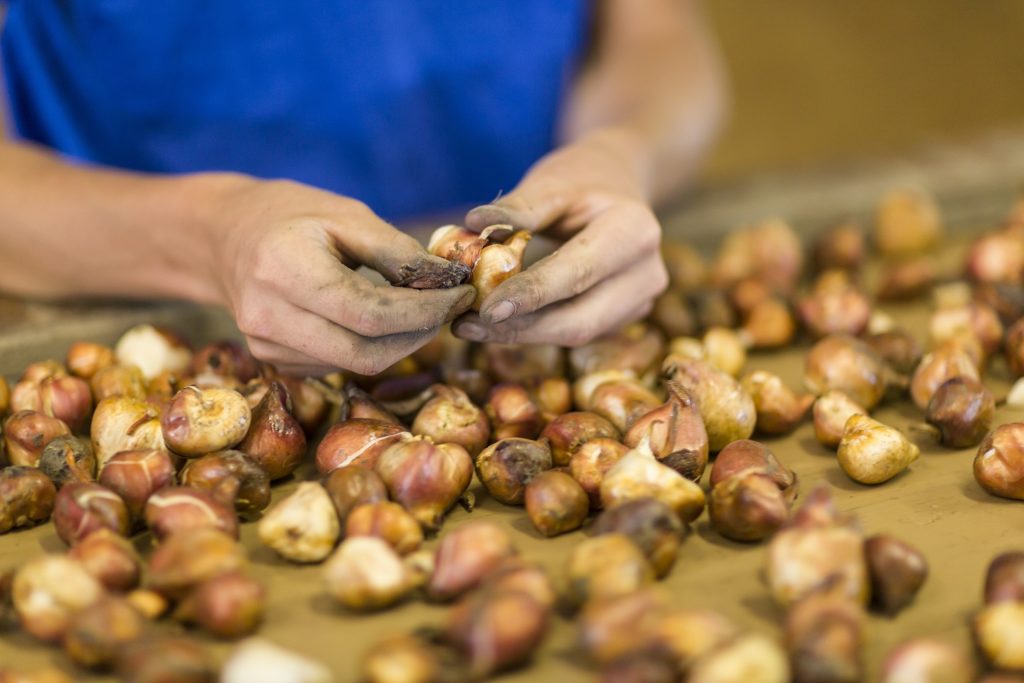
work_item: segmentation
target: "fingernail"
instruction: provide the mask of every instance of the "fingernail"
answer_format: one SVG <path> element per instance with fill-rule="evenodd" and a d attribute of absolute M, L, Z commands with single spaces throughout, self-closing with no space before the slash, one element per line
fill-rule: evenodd
<path fill-rule="evenodd" d="M 458 336 L 471 341 L 482 341 L 486 337 L 484 328 L 474 323 L 464 323 L 457 326 L 455 330 Z"/>
<path fill-rule="evenodd" d="M 515 307 L 513 303 L 509 301 L 503 301 L 490 308 L 485 314 L 491 323 L 499 323 L 506 320 L 512 316 L 515 311 Z"/>

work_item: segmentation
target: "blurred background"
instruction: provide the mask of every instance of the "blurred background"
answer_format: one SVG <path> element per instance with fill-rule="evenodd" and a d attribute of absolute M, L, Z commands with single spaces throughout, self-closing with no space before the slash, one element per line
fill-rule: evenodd
<path fill-rule="evenodd" d="M 1024 3 L 1017 0 L 898 0 L 859 0 L 855 2 L 824 2 L 809 0 L 764 3 L 745 0 L 714 0 L 706 4 L 729 69 L 734 101 L 732 115 L 705 172 L 706 179 L 724 179 L 759 171 L 819 166 L 834 160 L 857 160 L 906 154 L 930 143 L 967 140 L 995 129 L 1024 128 L 1024 39 Z"/>

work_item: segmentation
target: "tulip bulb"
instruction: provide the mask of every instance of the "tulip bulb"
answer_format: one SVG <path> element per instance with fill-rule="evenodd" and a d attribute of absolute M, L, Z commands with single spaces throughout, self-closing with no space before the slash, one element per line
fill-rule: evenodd
<path fill-rule="evenodd" d="M 870 334 L 864 338 L 865 343 L 886 363 L 896 372 L 902 375 L 910 375 L 920 362 L 923 352 L 920 345 L 913 335 L 903 329 L 894 329 L 888 331 Z"/>
<path fill-rule="evenodd" d="M 1008 329 L 1005 341 L 1005 353 L 1007 362 L 1011 372 L 1014 377 L 1019 377 L 1024 376 L 1024 321 L 1024 317 L 1023 319 L 1014 324 Z"/>
<path fill-rule="evenodd" d="M 59 437 L 70 435 L 70 431 L 67 425 L 58 419 L 33 411 L 19 411 L 8 417 L 3 424 L 2 434 L 9 464 L 17 466 L 37 467 L 47 444 Z"/>
<path fill-rule="evenodd" d="M 863 680 L 863 658 L 865 615 L 862 607 L 849 599 L 835 584 L 823 588 L 804 597 L 791 607 L 786 617 L 785 632 L 786 643 L 793 669 L 794 681 L 829 681 L 854 683 Z"/>
<path fill-rule="evenodd" d="M 251 423 L 252 413 L 245 398 L 235 390 L 215 387 L 204 389 L 189 385 L 177 393 L 161 416 L 161 423 L 164 439 L 168 447 L 175 452 L 186 457 L 194 457 L 231 448 L 236 445 L 245 437 Z"/>
<path fill-rule="evenodd" d="M 324 664 L 278 646 L 263 638 L 251 637 L 244 641 L 232 651 L 225 663 L 220 675 L 220 683 L 267 683 L 271 679 L 278 683 L 330 683 L 335 680 L 329 668 Z"/>
<path fill-rule="evenodd" d="M 719 250 L 712 268 L 711 279 L 716 286 L 726 287 L 746 277 L 755 277 L 763 281 L 773 289 L 783 294 L 791 292 L 799 278 L 803 263 L 803 246 L 799 238 L 790 226 L 778 219 L 769 219 L 752 226 L 733 231 L 726 237 Z"/>
<path fill-rule="evenodd" d="M 431 254 L 455 262 L 461 263 L 471 271 L 476 265 L 482 250 L 488 243 L 488 239 L 477 233 L 456 225 L 446 225 L 436 229 L 432 234 L 428 242 L 427 251 Z"/>
<path fill-rule="evenodd" d="M 675 381 L 694 398 L 703 418 L 708 437 L 710 451 L 717 452 L 734 440 L 748 438 L 753 432 L 757 417 L 756 409 L 752 398 L 734 378 L 704 362 L 671 355 L 663 363 L 663 373 L 666 378 Z"/>
<path fill-rule="evenodd" d="M 980 376 L 977 360 L 960 342 L 958 338 L 948 340 L 923 357 L 911 379 L 910 388 L 911 397 L 919 409 L 926 410 L 929 402 L 940 386 L 952 379 L 962 376 L 980 382 Z"/>
<path fill-rule="evenodd" d="M 882 665 L 880 683 L 970 683 L 975 680 L 973 667 L 963 652 L 959 649 L 941 641 L 922 638 L 917 638 L 900 644 L 886 655 Z"/>
<path fill-rule="evenodd" d="M 478 312 L 484 300 L 503 282 L 522 270 L 524 253 L 531 236 L 528 232 L 520 230 L 515 232 L 503 243 L 488 244 L 481 250 L 479 258 L 473 268 L 470 281 L 478 292 L 471 308 Z"/>
<path fill-rule="evenodd" d="M 1002 344 L 1004 336 L 1004 328 L 995 310 L 986 304 L 974 301 L 958 306 L 940 308 L 932 314 L 929 325 L 932 342 L 936 345 L 961 335 L 973 335 L 981 345 L 982 352 L 986 357 L 996 352 Z"/>
<path fill-rule="evenodd" d="M 661 253 L 668 273 L 672 288 L 684 292 L 700 287 L 706 280 L 708 275 L 708 269 L 699 252 L 690 245 L 680 241 L 666 241 L 661 243 Z"/>
<path fill-rule="evenodd" d="M 57 491 L 52 481 L 42 472 L 35 468 L 20 466 L 11 466 L 0 469 L 0 501 L 4 501 L 0 508 L 0 534 L 6 533 L 14 529 L 31 526 L 48 520 L 53 512 Z"/>
<path fill-rule="evenodd" d="M 624 433 L 630 429 L 635 421 L 661 404 L 660 398 L 632 376 L 631 372 L 611 370 L 588 374 L 577 380 L 574 386 L 574 400 L 578 408 L 594 413 L 608 420 L 619 432 Z"/>
<path fill-rule="evenodd" d="M 852 281 L 846 271 L 834 270 L 822 273 L 815 282 L 810 292 L 798 302 L 797 308 L 804 326 L 813 337 L 819 338 L 832 334 L 847 334 L 856 336 L 865 330 L 871 314 L 871 305 L 869 299 Z"/>
<path fill-rule="evenodd" d="M 876 247 L 883 255 L 913 255 L 930 249 L 941 239 L 943 231 L 939 210 L 932 197 L 920 188 L 894 190 L 887 193 L 880 202 L 877 209 L 874 237 Z"/>
<path fill-rule="evenodd" d="M 201 584 L 178 605 L 173 616 L 179 621 L 194 624 L 213 636 L 228 639 L 236 639 L 252 633 L 258 628 L 264 614 L 266 601 L 266 589 L 260 582 L 239 572 L 221 574 Z"/>
<path fill-rule="evenodd" d="M 822 233 L 815 242 L 813 250 L 813 261 L 818 271 L 825 271 L 831 269 L 841 269 L 853 272 L 859 271 L 866 257 L 866 239 L 863 229 L 855 223 L 847 222 L 836 226 Z"/>
<path fill-rule="evenodd" d="M 589 509 L 589 500 L 585 491 L 571 476 L 563 472 L 549 470 L 537 474 L 525 485 L 524 502 L 529 519 L 540 533 L 549 537 L 572 531 L 581 527 L 587 516 Z"/>
<path fill-rule="evenodd" d="M 96 460 L 90 444 L 87 439 L 67 435 L 56 438 L 49 442 L 42 452 L 39 462 L 39 467 L 54 483 L 58 488 L 71 481 L 88 482 L 95 480 L 96 466 Z"/>
<path fill-rule="evenodd" d="M 497 672 L 529 661 L 547 633 L 550 610 L 527 594 L 517 591 L 486 591 L 468 597 L 450 612 L 446 629 L 447 637 L 468 659 L 470 676 L 478 681 Z"/>
<path fill-rule="evenodd" d="M 475 461 L 476 475 L 493 498 L 507 505 L 523 505 L 527 485 L 534 478 L 552 467 L 551 453 L 546 444 L 528 439 L 508 438 L 497 442 L 481 451 Z"/>
<path fill-rule="evenodd" d="M 98 529 L 106 528 L 124 536 L 128 534 L 130 528 L 127 507 L 118 495 L 99 484 L 74 482 L 63 486 L 56 496 L 53 514 L 54 525 L 58 535 L 67 545 L 73 545 Z"/>
<path fill-rule="evenodd" d="M 171 486 L 160 489 L 148 497 L 144 509 L 145 523 L 156 539 L 161 541 L 184 531 L 202 528 L 211 528 L 223 531 L 238 539 L 239 534 L 239 522 L 233 507 L 225 504 L 208 492 L 181 486 Z"/>
<path fill-rule="evenodd" d="M 427 594 L 432 600 L 443 601 L 451 600 L 478 586 L 490 576 L 509 558 L 517 553 L 509 533 L 502 527 L 486 520 L 473 520 L 462 525 L 442 536 L 435 552 L 435 567 L 427 585 Z"/>
<path fill-rule="evenodd" d="M 270 501 L 270 481 L 267 471 L 248 455 L 239 451 L 228 450 L 210 454 L 187 461 L 180 473 L 181 483 L 185 486 L 209 492 L 222 502 L 233 507 L 240 513 L 256 513 L 266 508 Z"/>
<path fill-rule="evenodd" d="M 116 592 L 130 591 L 138 586 L 140 580 L 142 567 L 140 558 L 131 542 L 124 537 L 109 529 L 101 528 L 90 533 L 70 549 L 67 556 L 78 562 L 109 591 Z"/>
<path fill-rule="evenodd" d="M 112 365 L 99 370 L 90 378 L 90 387 L 94 398 L 97 403 L 108 398 L 123 396 L 142 401 L 146 400 L 148 392 L 146 380 L 141 371 L 135 366 Z"/>
<path fill-rule="evenodd" d="M 908 301 L 920 298 L 927 294 L 934 284 L 938 276 L 935 266 L 931 259 L 926 257 L 903 257 L 898 260 L 884 265 L 882 272 L 881 282 L 876 293 L 877 298 L 881 301 Z"/>
<path fill-rule="evenodd" d="M 745 542 L 762 540 L 770 536 L 785 523 L 789 516 L 789 502 L 785 494 L 771 478 L 756 468 L 727 478 L 712 489 L 708 507 L 712 527 L 722 536 L 731 540 Z"/>
<path fill-rule="evenodd" d="M 927 578 L 928 572 L 928 564 L 922 553 L 908 544 L 885 534 L 873 536 L 865 541 L 864 549 L 870 575 L 872 604 L 885 614 L 894 615 L 907 606 L 914 598 Z"/>
<path fill-rule="evenodd" d="M 851 400 L 869 410 L 875 407 L 884 396 L 889 378 L 887 369 L 880 357 L 862 341 L 843 335 L 831 335 L 821 340 L 812 347 L 805 360 L 805 384 L 811 392 L 820 395 L 830 390 L 839 390 L 846 394 Z"/>
<path fill-rule="evenodd" d="M 973 625 L 974 639 L 985 659 L 995 668 L 1004 670 L 1017 671 L 1024 669 L 1024 602 L 1000 602 L 985 606 L 975 617 Z"/>
<path fill-rule="evenodd" d="M 756 429 L 764 434 L 777 435 L 789 433 L 802 422 L 814 401 L 814 396 L 809 394 L 796 395 L 777 375 L 764 371 L 756 371 L 745 376 L 741 384 L 753 400 L 757 414 Z"/>
<path fill-rule="evenodd" d="M 305 563 L 322 561 L 330 555 L 340 535 L 340 526 L 337 514 L 331 499 L 324 487 L 315 482 L 302 482 L 292 494 L 279 502 L 264 514 L 258 525 L 258 534 L 261 542 L 289 561 Z"/>
<path fill-rule="evenodd" d="M 402 505 L 428 530 L 436 530 L 440 525 L 444 515 L 462 495 L 472 479 L 473 463 L 465 449 L 455 443 L 433 444 L 428 437 L 414 437 L 408 440 L 391 446 L 379 456 L 376 466 L 376 471 L 387 487 L 392 499 Z"/>
<path fill-rule="evenodd" d="M 708 438 L 703 419 L 695 401 L 685 389 L 670 381 L 668 385 L 669 397 L 666 403 L 637 419 L 626 434 L 624 443 L 634 449 L 642 440 L 647 439 L 656 458 L 689 479 L 699 481 L 707 464 L 709 447 Z"/>
<path fill-rule="evenodd" d="M 573 376 L 580 377 L 589 373 L 610 370 L 629 371 L 640 377 L 656 369 L 658 364 L 665 353 L 665 340 L 661 333 L 650 325 L 638 322 L 630 324 L 619 330 L 594 341 L 569 350 L 568 359 Z"/>
<path fill-rule="evenodd" d="M 869 595 L 868 570 L 863 550 L 863 535 L 857 528 L 838 514 L 828 488 L 820 487 L 809 494 L 801 507 L 791 517 L 788 523 L 774 535 L 768 546 L 765 575 L 773 596 L 780 605 L 787 606 L 834 580 L 838 581 L 844 595 L 850 600 L 865 604 Z"/>
<path fill-rule="evenodd" d="M 629 451 L 628 447 L 612 439 L 606 438 L 596 438 L 587 442 L 577 449 L 569 463 L 569 470 L 571 475 L 580 485 L 588 496 L 591 509 L 601 509 L 601 484 L 608 471 Z"/>
<path fill-rule="evenodd" d="M 350 512 L 360 505 L 388 500 L 388 492 L 385 483 L 374 470 L 358 465 L 352 465 L 335 469 L 323 479 L 323 484 L 335 508 L 340 523 L 344 525 Z"/>
<path fill-rule="evenodd" d="M 245 570 L 248 565 L 244 549 L 233 537 L 214 527 L 195 527 L 181 530 L 171 535 L 158 545 L 150 557 L 147 568 L 147 587 L 173 600 L 181 599 L 197 586 L 219 575 Z"/>
<path fill-rule="evenodd" d="M 619 431 L 606 419 L 593 413 L 583 412 L 569 412 L 557 417 L 541 431 L 540 440 L 546 441 L 549 445 L 554 466 L 563 466 L 569 463 L 576 452 L 587 442 L 594 439 L 608 439 L 618 441 L 621 437 Z"/>
<path fill-rule="evenodd" d="M 711 651 L 706 655 L 697 659 L 687 679 L 688 683 L 783 683 L 792 680 L 790 666 L 784 651 L 774 640 L 759 634 L 744 634 Z"/>
<path fill-rule="evenodd" d="M 683 522 L 688 523 L 694 521 L 704 509 L 705 497 L 700 487 L 674 470 L 660 463 L 654 456 L 648 443 L 644 441 L 621 458 L 605 475 L 600 487 L 602 505 L 607 508 L 638 498 L 654 497 L 673 509 Z"/>
<path fill-rule="evenodd" d="M 103 596 L 103 587 L 77 562 L 62 555 L 47 555 L 26 562 L 15 574 L 11 588 L 11 599 L 21 627 L 31 635 L 43 641 L 58 642 L 67 631 L 76 614 L 98 601 Z"/>
<path fill-rule="evenodd" d="M 188 368 L 193 354 L 182 340 L 168 330 L 144 324 L 128 329 L 118 341 L 115 347 L 115 355 L 119 365 L 136 365 L 147 379 L 151 379 L 163 372 L 182 373 Z"/>
<path fill-rule="evenodd" d="M 597 518 L 592 528 L 594 535 L 621 533 L 629 537 L 641 550 L 649 562 L 657 578 L 662 578 L 668 574 L 675 562 L 678 551 L 687 533 L 687 529 L 673 510 L 664 503 L 654 498 L 639 498 L 616 506 L 605 511 Z"/>
<path fill-rule="evenodd" d="M 983 235 L 974 241 L 970 248 L 966 261 L 966 272 L 972 281 L 991 283 L 1010 283 L 1019 284 L 1024 278 L 1024 239 L 1018 233 L 1008 230 L 1004 230 Z"/>
<path fill-rule="evenodd" d="M 164 450 L 165 446 L 162 430 L 159 411 L 149 404 L 139 400 L 127 397 L 115 397 L 102 400 L 96 407 L 91 426 L 91 437 L 98 465 L 101 472 L 108 461 L 117 453 L 128 450 Z"/>
<path fill-rule="evenodd" d="M 291 474 L 300 464 L 306 453 L 307 440 L 300 420 L 294 416 L 289 408 L 292 404 L 288 391 L 281 383 L 274 381 L 269 384 L 267 392 L 252 411 L 250 425 L 243 439 L 237 446 L 238 450 L 246 454 L 265 470 L 271 481 L 281 479 Z"/>
<path fill-rule="evenodd" d="M 720 452 L 716 458 L 710 474 L 710 485 L 714 487 L 730 478 L 740 476 L 750 471 L 756 471 L 770 478 L 780 490 L 784 491 L 791 502 L 796 497 L 797 477 L 794 471 L 786 469 L 771 450 L 763 444 L 752 440 L 740 440 L 732 443 Z"/>
<path fill-rule="evenodd" d="M 328 591 L 335 600 L 348 609 L 359 611 L 379 610 L 391 606 L 406 597 L 416 586 L 410 571 L 396 552 L 384 541 L 376 537 L 360 536 L 346 539 L 324 565 L 324 576 Z"/>
<path fill-rule="evenodd" d="M 815 437 L 823 445 L 829 448 L 836 449 L 841 442 L 846 423 L 851 416 L 857 414 L 867 415 L 867 411 L 839 390 L 830 390 L 817 398 L 813 405 L 813 418 Z"/>
<path fill-rule="evenodd" d="M 939 430 L 941 444 L 953 448 L 964 448 L 977 446 L 989 431 L 995 414 L 995 401 L 990 391 L 978 381 L 968 377 L 955 377 L 941 385 L 932 396 L 926 410 L 926 420 Z"/>
<path fill-rule="evenodd" d="M 490 430 L 490 426 L 485 412 L 473 404 L 463 390 L 443 385 L 434 385 L 434 397 L 425 404 L 416 417 L 412 425 L 412 432 L 417 435 L 430 437 L 436 443 L 453 443 L 462 447 L 473 457 L 487 445 Z"/>
<path fill-rule="evenodd" d="M 393 423 L 370 419 L 356 418 L 333 425 L 324 436 L 317 448 L 316 455 L 317 470 L 322 474 L 326 474 L 337 468 L 353 465 L 360 465 L 371 469 L 375 466 L 379 455 L 396 443 L 409 439 L 412 435 L 403 427 Z"/>
<path fill-rule="evenodd" d="M 118 655 L 124 646 L 142 637 L 146 626 L 144 617 L 127 601 L 121 598 L 106 596 L 74 615 L 69 624 L 63 640 L 64 649 L 71 660 L 82 667 L 98 669 L 108 667 L 116 661 Z"/>
<path fill-rule="evenodd" d="M 994 495 L 1013 499 L 1024 500 L 1024 423 L 1009 423 L 995 428 L 980 444 L 974 462 L 974 475 L 976 480 L 985 490 Z"/>
<path fill-rule="evenodd" d="M 569 601 L 574 605 L 579 606 L 585 603 L 614 598 L 634 592 L 652 583 L 654 579 L 654 572 L 641 551 L 627 535 L 620 533 L 610 533 L 587 538 L 575 546 L 567 561 L 566 574 Z"/>
<path fill-rule="evenodd" d="M 389 544 L 400 555 L 404 556 L 418 550 L 423 541 L 423 532 L 417 520 L 410 515 L 401 505 L 386 501 L 360 505 L 347 516 L 344 535 L 347 539 L 358 536 L 372 536 L 380 538 Z"/>
<path fill-rule="evenodd" d="M 746 347 L 753 349 L 771 349 L 783 347 L 791 342 L 796 333 L 796 323 L 792 313 L 785 302 L 776 297 L 769 297 L 755 304 L 746 316 L 738 334 Z"/>
<path fill-rule="evenodd" d="M 176 476 L 174 464 L 169 454 L 163 450 L 130 450 L 117 453 L 108 460 L 99 477 L 99 483 L 108 488 L 123 499 L 132 520 L 141 520 L 145 505 L 150 496 L 158 490 L 174 485 Z"/>
<path fill-rule="evenodd" d="M 919 448 L 896 429 L 883 424 L 865 415 L 855 414 L 848 419 L 837 453 L 840 466 L 851 479 L 863 484 L 877 484 L 887 481 L 903 471 L 920 456 Z"/>
<path fill-rule="evenodd" d="M 499 440 L 512 437 L 534 439 L 538 436 L 542 427 L 542 419 L 539 407 L 534 401 L 524 386 L 516 384 L 504 383 L 493 386 L 485 410 L 491 424 L 494 439 Z"/>

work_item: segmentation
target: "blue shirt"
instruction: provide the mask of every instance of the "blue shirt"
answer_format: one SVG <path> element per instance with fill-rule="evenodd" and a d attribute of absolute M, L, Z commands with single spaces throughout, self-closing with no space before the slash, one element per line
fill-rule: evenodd
<path fill-rule="evenodd" d="M 362 200 L 387 218 L 398 218 L 487 201 L 514 185 L 531 163 L 552 147 L 560 104 L 584 43 L 588 18 L 586 0 L 11 0 L 0 45 L 14 131 L 18 137 L 46 145 L 73 159 L 148 172 L 239 171 L 262 177 L 291 178 Z"/>

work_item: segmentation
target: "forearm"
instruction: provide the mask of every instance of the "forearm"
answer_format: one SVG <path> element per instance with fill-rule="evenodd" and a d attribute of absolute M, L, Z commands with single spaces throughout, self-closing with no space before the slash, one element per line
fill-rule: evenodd
<path fill-rule="evenodd" d="M 182 298 L 212 303 L 221 299 L 214 274 L 209 234 L 212 227 L 204 212 L 217 185 L 231 182 L 230 177 L 204 176 L 158 177 L 71 165 L 44 149 L 0 139 L 0 291 L 23 296 L 46 298 L 93 296 Z"/>
<path fill-rule="evenodd" d="M 563 121 L 563 136 L 569 141 L 590 137 L 605 140 L 617 150 L 626 165 L 631 166 L 648 200 L 656 203 L 672 197 L 692 178 L 698 163 L 714 138 L 725 109 L 726 94 L 718 54 L 698 7 L 692 0 L 602 0 L 590 56 L 575 85 Z"/>

